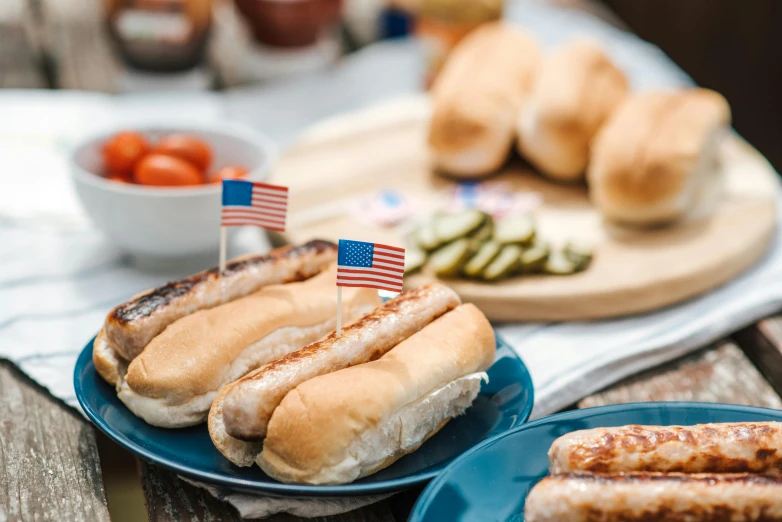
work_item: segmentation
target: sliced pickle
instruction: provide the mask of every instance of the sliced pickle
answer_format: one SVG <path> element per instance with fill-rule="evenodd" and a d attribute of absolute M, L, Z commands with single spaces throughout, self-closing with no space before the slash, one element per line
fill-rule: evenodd
<path fill-rule="evenodd" d="M 563 251 L 557 250 L 551 252 L 543 266 L 544 273 L 555 275 L 568 275 L 576 272 L 576 265 L 567 257 Z"/>
<path fill-rule="evenodd" d="M 491 239 L 493 234 L 494 228 L 494 223 L 491 217 L 487 216 L 485 221 L 483 225 L 472 233 L 469 237 L 473 240 L 483 243 Z"/>
<path fill-rule="evenodd" d="M 417 248 L 407 248 L 405 251 L 405 260 L 404 273 L 409 274 L 418 271 L 426 263 L 427 257 L 425 252 Z"/>
<path fill-rule="evenodd" d="M 488 265 L 483 271 L 481 275 L 485 281 L 497 281 L 513 275 L 518 272 L 521 263 L 520 259 L 523 249 L 518 245 L 505 245 L 497 255 Z"/>
<path fill-rule="evenodd" d="M 431 254 L 428 263 L 428 267 L 432 269 L 437 276 L 444 277 L 453 277 L 459 274 L 464 264 L 470 255 L 470 245 L 467 239 L 462 238 L 446 245 L 440 248 Z"/>
<path fill-rule="evenodd" d="M 418 229 L 416 236 L 417 243 L 423 250 L 428 251 L 434 250 L 442 244 L 435 232 L 434 226 L 432 221 L 424 224 Z"/>
<path fill-rule="evenodd" d="M 526 215 L 515 215 L 506 217 L 496 222 L 494 229 L 493 240 L 501 244 L 528 244 L 534 240 L 535 236 L 535 226 L 532 218 Z"/>
<path fill-rule="evenodd" d="M 500 252 L 501 246 L 497 243 L 489 241 L 483 244 L 465 265 L 463 270 L 464 274 L 470 277 L 479 277 L 483 271 Z"/>
<path fill-rule="evenodd" d="M 548 244 L 537 239 L 532 245 L 524 250 L 520 257 L 521 267 L 521 271 L 527 273 L 535 273 L 541 271 L 548 257 L 550 250 Z"/>
<path fill-rule="evenodd" d="M 487 215 L 479 210 L 469 209 L 453 214 L 448 214 L 437 217 L 432 221 L 435 234 L 438 239 L 441 243 L 449 243 L 454 240 L 467 236 L 481 227 L 487 221 Z"/>
<path fill-rule="evenodd" d="M 563 251 L 565 255 L 574 263 L 576 271 L 581 271 L 587 268 L 591 262 L 593 257 L 593 251 L 590 246 L 578 241 L 569 241 L 566 245 Z"/>

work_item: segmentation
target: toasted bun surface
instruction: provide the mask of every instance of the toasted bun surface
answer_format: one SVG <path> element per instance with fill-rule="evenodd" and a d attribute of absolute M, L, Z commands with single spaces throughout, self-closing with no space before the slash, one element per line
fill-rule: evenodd
<path fill-rule="evenodd" d="M 432 89 L 433 113 L 428 140 L 436 166 L 453 175 L 467 177 L 486 175 L 500 167 L 505 161 L 511 148 L 515 129 L 515 117 L 529 93 L 540 55 L 537 44 L 530 36 L 504 23 L 489 23 L 470 33 L 453 51 Z"/>
<path fill-rule="evenodd" d="M 93 349 L 93 362 L 98 373 L 109 383 L 116 387 L 120 384 L 122 376 L 125 372 L 128 364 L 120 358 L 111 347 L 108 342 L 105 330 L 101 330 L 94 340 Z"/>
<path fill-rule="evenodd" d="M 545 174 L 557 179 L 572 180 L 582 177 L 588 163 L 590 143 L 596 132 L 627 92 L 627 81 L 623 74 L 609 59 L 597 45 L 587 40 L 574 40 L 554 50 L 542 62 L 529 100 L 519 113 L 518 129 L 519 133 L 518 145 L 521 153 L 536 167 Z"/>
<path fill-rule="evenodd" d="M 690 89 L 676 92 L 647 92 L 626 97 L 596 136 L 588 169 L 590 197 L 604 217 L 621 222 L 644 225 L 669 222 L 680 217 L 704 200 L 719 186 L 718 146 L 730 123 L 730 109 L 725 99 L 717 93 L 706 89 Z"/>
<path fill-rule="evenodd" d="M 378 360 L 345 369 L 308 380 L 289 392 L 274 412 L 270 421 L 263 451 L 256 461 L 266 473 L 281 481 L 319 484 L 348 482 L 387 466 L 404 454 L 413 450 L 447 421 L 450 415 L 460 413 L 473 399 L 478 390 L 465 384 L 456 384 L 445 393 L 446 399 L 434 409 L 440 412 L 436 426 L 427 426 L 412 437 L 403 437 L 404 429 L 393 436 L 375 430 L 395 418 L 403 418 L 404 408 L 464 377 L 488 369 L 494 359 L 495 345 L 494 333 L 487 319 L 475 306 L 466 303 L 447 313 L 398 345 Z M 411 414 L 412 424 L 425 421 L 426 417 Z M 401 419 L 397 426 L 415 429 Z M 466 406 L 463 402 L 465 397 L 470 397 Z"/>

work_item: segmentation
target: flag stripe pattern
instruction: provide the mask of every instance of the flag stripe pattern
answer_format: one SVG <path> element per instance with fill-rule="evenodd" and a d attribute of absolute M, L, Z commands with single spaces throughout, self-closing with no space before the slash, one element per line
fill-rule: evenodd
<path fill-rule="evenodd" d="M 223 180 L 223 203 L 221 221 L 221 226 L 240 226 L 249 225 L 277 231 L 285 231 L 287 214 L 288 196 L 288 187 L 263 183 L 238 180 Z"/>
<path fill-rule="evenodd" d="M 339 246 L 337 280 L 337 286 L 348 287 L 365 287 L 398 292 L 402 292 L 404 269 L 405 249 L 398 247 L 374 243 L 346 240 L 339 240 Z"/>

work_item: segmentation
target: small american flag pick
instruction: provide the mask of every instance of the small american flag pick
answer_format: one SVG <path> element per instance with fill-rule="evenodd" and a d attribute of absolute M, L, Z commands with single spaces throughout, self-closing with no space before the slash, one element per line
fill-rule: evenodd
<path fill-rule="evenodd" d="M 402 292 L 405 252 L 404 248 L 374 243 L 340 239 L 339 242 L 338 259 L 337 286 L 348 287 L 362 287 L 373 288 L 395 292 Z"/>
<path fill-rule="evenodd" d="M 223 180 L 221 227 L 250 225 L 281 232 L 285 231 L 288 201 L 288 187 L 281 186 L 264 183 L 239 180 Z"/>

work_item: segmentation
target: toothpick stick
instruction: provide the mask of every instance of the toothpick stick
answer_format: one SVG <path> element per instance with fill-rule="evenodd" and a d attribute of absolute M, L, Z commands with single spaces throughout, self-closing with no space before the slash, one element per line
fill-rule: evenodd
<path fill-rule="evenodd" d="M 219 270 L 218 274 L 221 275 L 225 271 L 226 265 L 227 234 L 227 230 L 225 226 L 221 227 L 220 240 L 219 266 Z"/>
<path fill-rule="evenodd" d="M 336 332 L 337 337 L 341 336 L 342 322 L 342 287 L 338 285 L 337 304 Z"/>

